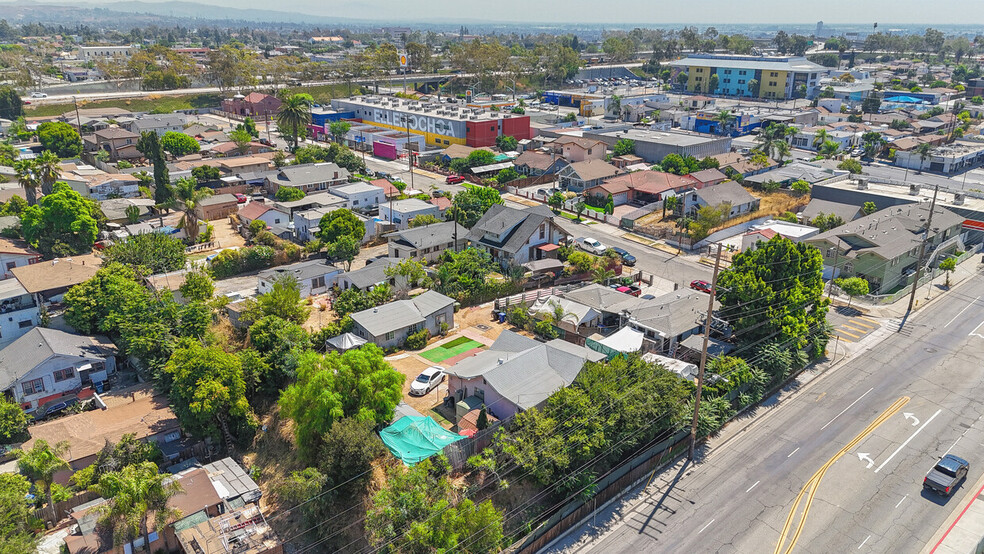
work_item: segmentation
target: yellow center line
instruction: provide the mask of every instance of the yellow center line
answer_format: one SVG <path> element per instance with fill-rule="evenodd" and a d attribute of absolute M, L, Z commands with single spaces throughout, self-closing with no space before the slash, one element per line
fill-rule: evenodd
<path fill-rule="evenodd" d="M 796 498 L 787 518 L 775 550 L 775 554 L 785 553 L 790 554 L 793 550 L 805 526 L 813 500 L 824 475 L 829 468 L 846 453 L 852 449 L 883 423 L 900 410 L 911 399 L 907 397 L 902 397 L 897 400 L 862 431 L 823 465 L 803 487 Z M 799 511 L 800 503 L 805 495 L 806 500 L 795 532 L 790 540 L 788 548 L 782 549 L 795 517 Z"/>

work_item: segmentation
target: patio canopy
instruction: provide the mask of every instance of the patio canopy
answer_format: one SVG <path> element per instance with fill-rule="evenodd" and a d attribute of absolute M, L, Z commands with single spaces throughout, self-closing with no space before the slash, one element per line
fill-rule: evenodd
<path fill-rule="evenodd" d="M 440 452 L 445 446 L 465 438 L 455 434 L 443 428 L 430 417 L 405 416 L 380 432 L 380 437 L 387 448 L 406 465 L 411 466 Z"/>
<path fill-rule="evenodd" d="M 362 346 L 368 341 L 350 332 L 348 332 L 341 335 L 327 339 L 326 342 L 326 348 L 342 352 Z"/>

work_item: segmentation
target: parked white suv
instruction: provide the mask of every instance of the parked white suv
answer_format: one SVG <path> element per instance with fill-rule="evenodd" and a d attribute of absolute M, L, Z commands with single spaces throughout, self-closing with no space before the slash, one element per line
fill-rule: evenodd
<path fill-rule="evenodd" d="M 32 92 L 30 96 L 32 98 L 47 98 L 48 94 L 41 92 Z"/>
<path fill-rule="evenodd" d="M 575 243 L 578 248 L 589 253 L 601 256 L 607 251 L 607 247 L 597 240 L 589 237 L 579 237 L 575 239 Z"/>

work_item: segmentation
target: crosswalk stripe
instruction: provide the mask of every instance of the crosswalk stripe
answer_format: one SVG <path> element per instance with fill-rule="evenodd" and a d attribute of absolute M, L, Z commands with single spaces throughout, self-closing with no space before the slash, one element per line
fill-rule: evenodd
<path fill-rule="evenodd" d="M 879 323 L 879 322 L 863 316 L 858 316 L 855 318 L 860 319 L 871 323 L 875 323 L 877 326 Z"/>
<path fill-rule="evenodd" d="M 862 337 L 860 335 L 856 335 L 842 329 L 838 329 L 838 332 L 841 333 L 846 334 L 856 339 L 858 339 Z M 858 331 L 860 332 L 865 333 L 862 331 Z"/>
<path fill-rule="evenodd" d="M 866 334 L 870 331 L 866 329 L 861 329 L 845 324 L 841 326 L 852 331 L 855 331 L 861 333 L 862 335 Z"/>
<path fill-rule="evenodd" d="M 839 335 L 837 335 L 840 339 L 846 342 L 854 342 L 851 340 L 846 338 Z"/>
<path fill-rule="evenodd" d="M 877 326 L 868 324 L 866 323 L 861 323 L 857 321 L 852 319 L 849 323 L 852 325 L 854 325 L 868 329 L 873 329 L 877 328 Z"/>

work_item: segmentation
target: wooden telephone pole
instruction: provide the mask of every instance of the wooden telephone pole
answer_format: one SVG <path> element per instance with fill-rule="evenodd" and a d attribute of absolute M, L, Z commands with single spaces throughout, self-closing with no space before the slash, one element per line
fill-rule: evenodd
<path fill-rule="evenodd" d="M 716 294 L 718 277 L 720 265 L 722 249 L 722 245 L 718 242 L 716 256 L 707 311 L 705 319 L 705 326 L 703 344 L 700 361 L 694 411 L 690 435 L 690 440 L 688 450 L 688 459 L 693 460 L 695 453 L 699 415 L 699 411 L 707 357 L 711 327 L 713 319 L 713 308 Z"/>

